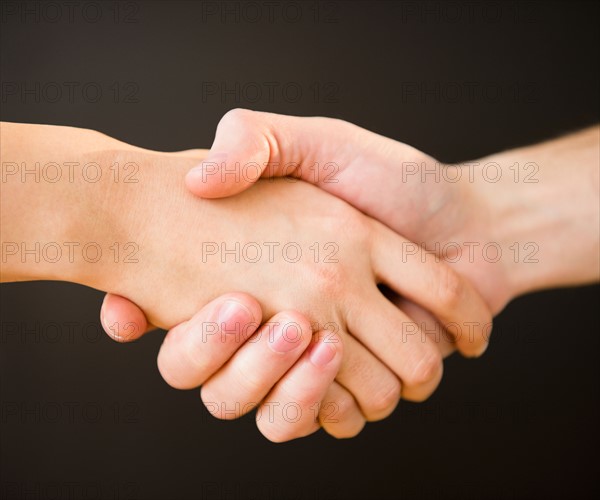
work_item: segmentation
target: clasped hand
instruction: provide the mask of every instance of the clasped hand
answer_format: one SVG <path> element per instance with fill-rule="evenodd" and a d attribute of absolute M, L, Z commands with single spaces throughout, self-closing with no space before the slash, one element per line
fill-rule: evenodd
<path fill-rule="evenodd" d="M 491 326 L 491 313 L 485 301 L 467 279 L 436 257 L 338 198 L 300 179 L 267 179 L 238 186 L 245 176 L 217 176 L 207 183 L 206 168 L 217 166 L 232 169 L 218 147 L 223 134 L 248 142 L 228 145 L 230 155 L 240 156 L 233 165 L 241 170 L 249 162 L 269 163 L 269 136 L 248 137 L 248 133 L 261 134 L 261 129 L 234 130 L 245 125 L 246 112 L 236 111 L 223 118 L 209 159 L 203 150 L 159 155 L 121 149 L 111 161 L 140 163 L 140 182 L 111 194 L 110 203 L 120 207 L 112 225 L 124 241 L 140 241 L 139 264 L 130 269 L 124 263 L 114 275 L 102 309 L 102 323 L 109 334 L 120 341 L 136 339 L 152 325 L 170 328 L 157 358 L 162 377 L 175 388 L 186 389 L 202 386 L 201 397 L 209 411 L 218 418 L 236 418 L 257 407 L 256 422 L 263 435 L 276 442 L 308 435 L 321 427 L 336 437 L 355 436 L 368 421 L 380 420 L 391 413 L 401 398 L 417 401 L 427 398 L 441 381 L 443 357 L 457 348 L 467 356 L 478 356 L 485 349 Z M 347 154 L 340 150 L 325 152 L 320 162 L 341 164 L 339 185 L 355 182 L 347 177 Z M 277 148 L 302 165 L 315 160 L 292 142 L 280 141 Z M 305 142 L 305 149 L 318 138 L 319 126 L 290 139 Z M 204 159 L 203 171 L 188 174 L 187 185 L 203 199 L 183 190 L 186 172 Z M 238 193 L 221 199 L 206 199 L 231 194 L 223 190 L 228 187 Z M 339 138 L 352 142 L 352 134 Z"/>

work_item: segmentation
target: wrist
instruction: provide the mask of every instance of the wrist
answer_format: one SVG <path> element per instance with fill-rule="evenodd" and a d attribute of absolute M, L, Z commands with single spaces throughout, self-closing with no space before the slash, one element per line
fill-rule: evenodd
<path fill-rule="evenodd" d="M 489 225 L 493 240 L 506 252 L 502 259 L 511 297 L 546 288 L 584 284 L 598 280 L 598 228 L 600 223 L 598 209 L 598 177 L 597 132 L 592 129 L 550 142 L 500 153 L 480 160 L 482 164 L 497 163 L 502 171 L 502 177 L 497 183 L 483 182 L 472 184 L 480 203 L 489 214 Z"/>
<path fill-rule="evenodd" d="M 508 151 L 482 158 L 477 162 L 485 168 L 489 165 L 499 166 L 497 170 L 501 176 L 497 183 L 482 175 L 471 185 L 479 204 L 487 215 L 487 241 L 501 252 L 501 257 L 496 265 L 501 266 L 504 279 L 507 302 L 523 294 L 538 288 L 548 278 L 544 276 L 546 271 L 540 265 L 540 245 L 544 246 L 547 230 L 544 222 L 544 208 L 553 196 L 554 184 L 546 178 L 540 183 L 539 165 L 531 161 L 523 151 Z M 513 172 L 519 172 L 525 163 L 532 165 L 533 177 L 524 179 L 521 175 L 514 176 Z"/>
<path fill-rule="evenodd" d="M 156 229 L 161 226 L 160 221 L 169 217 L 177 217 L 177 212 L 189 209 L 189 203 L 203 203 L 186 191 L 184 180 L 187 171 L 197 163 L 197 159 L 169 153 L 160 153 L 117 143 L 116 148 L 111 148 L 103 152 L 103 165 L 110 165 L 110 172 L 105 177 L 102 184 L 93 188 L 94 192 L 89 198 L 88 211 L 99 213 L 99 222 L 83 231 L 87 238 L 106 251 L 106 257 L 97 263 L 79 262 L 77 281 L 95 288 L 126 296 L 137 287 L 136 280 L 140 266 L 153 266 L 166 260 L 162 250 L 157 253 L 157 247 L 164 248 L 166 243 L 158 241 L 167 236 Z M 195 230 L 200 231 L 201 220 Z M 172 246 L 171 252 L 175 251 L 176 246 Z M 181 240 L 185 239 L 185 235 L 181 234 Z M 181 213 L 180 219 L 186 214 Z"/>

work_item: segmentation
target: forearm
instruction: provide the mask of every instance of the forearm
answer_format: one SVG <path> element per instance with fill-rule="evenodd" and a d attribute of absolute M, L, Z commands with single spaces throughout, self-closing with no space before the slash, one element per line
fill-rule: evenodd
<path fill-rule="evenodd" d="M 599 130 L 597 126 L 558 139 L 493 155 L 479 161 L 483 163 L 496 162 L 505 170 L 501 182 L 474 184 L 476 194 L 489 210 L 491 225 L 490 232 L 501 248 L 511 248 L 515 251 L 504 259 L 514 296 L 527 292 L 546 288 L 584 284 L 599 281 L 600 204 L 599 197 Z M 540 169 L 528 178 L 506 175 L 506 168 L 515 165 L 523 172 L 523 165 L 532 163 L 528 171 L 533 172 L 536 164 Z"/>
<path fill-rule="evenodd" d="M 142 149 L 133 147 L 94 131 L 68 127 L 42 125 L 2 123 L 1 128 L 1 241 L 0 280 L 5 281 L 18 281 L 48 279 L 72 281 L 99 288 L 115 266 L 122 262 L 128 242 L 119 240 L 117 217 L 127 217 L 120 208 L 120 195 L 132 196 L 141 189 L 139 167 L 136 156 L 144 157 L 147 153 Z M 130 163 L 119 161 L 119 152 L 130 155 Z"/>

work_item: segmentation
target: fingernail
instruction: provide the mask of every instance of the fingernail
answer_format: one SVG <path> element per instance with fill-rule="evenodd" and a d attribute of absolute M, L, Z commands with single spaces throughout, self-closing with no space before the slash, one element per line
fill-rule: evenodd
<path fill-rule="evenodd" d="M 302 337 L 302 331 L 300 325 L 294 322 L 286 322 L 276 325 L 269 336 L 268 346 L 274 351 L 280 353 L 287 353 L 300 345 Z"/>
<path fill-rule="evenodd" d="M 249 323 L 253 320 L 253 316 L 247 307 L 237 301 L 229 300 L 220 306 L 218 317 L 218 322 L 222 332 L 227 333 L 239 333 Z"/>
<path fill-rule="evenodd" d="M 107 323 L 106 322 L 106 318 L 104 308 L 104 301 L 100 312 L 100 321 L 102 326 L 104 327 L 105 331 L 107 330 L 106 327 Z M 107 332 L 108 334 L 108 331 Z"/>
<path fill-rule="evenodd" d="M 120 333 L 117 329 L 118 327 L 118 323 L 113 324 L 115 325 L 110 325 L 107 321 L 106 315 L 104 309 L 104 304 L 105 298 L 103 302 L 103 306 L 102 306 L 100 314 L 100 318 L 101 324 L 106 334 L 114 340 L 120 341 L 121 337 L 120 338 Z"/>
<path fill-rule="evenodd" d="M 311 350 L 309 355 L 311 362 L 315 365 L 319 367 L 323 367 L 333 360 L 335 356 L 336 352 L 335 348 L 327 342 L 320 340 L 310 348 Z"/>

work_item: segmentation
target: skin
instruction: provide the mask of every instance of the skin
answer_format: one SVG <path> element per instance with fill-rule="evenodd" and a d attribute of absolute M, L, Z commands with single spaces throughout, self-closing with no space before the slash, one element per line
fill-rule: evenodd
<path fill-rule="evenodd" d="M 210 199 L 235 195 L 249 188 L 261 177 L 293 176 L 313 184 L 342 199 L 425 248 L 455 250 L 438 252 L 456 271 L 470 279 L 495 315 L 515 296 L 541 289 L 598 282 L 599 276 L 599 166 L 598 162 L 599 130 L 597 126 L 551 141 L 499 153 L 462 165 L 443 165 L 430 156 L 407 145 L 378 135 L 343 121 L 325 118 L 300 118 L 236 109 L 226 114 L 219 124 L 210 155 L 186 176 L 187 189 L 198 196 Z M 135 304 L 123 298 L 108 295 L 103 308 L 116 322 L 134 318 L 142 331 L 146 326 L 145 318 Z M 427 331 L 443 331 L 427 311 L 404 297 L 391 294 L 390 299 Z M 323 425 L 331 434 L 348 436 L 360 429 L 358 416 L 350 411 L 349 424 Z M 491 243 L 503 251 L 499 259 L 486 257 L 480 249 Z M 486 165 L 497 165 L 502 174 L 499 181 L 487 174 Z M 436 171 L 446 174 L 437 178 L 430 173 Z M 448 344 L 442 344 L 442 352 L 449 353 Z M 418 250 L 411 246 L 405 248 L 408 253 Z"/>
<path fill-rule="evenodd" d="M 598 276 L 598 227 L 599 129 L 598 125 L 552 141 L 498 153 L 456 166 L 443 164 L 413 147 L 373 133 L 344 121 L 326 118 L 301 118 L 235 109 L 224 116 L 219 125 L 211 153 L 202 165 L 189 173 L 185 181 L 191 193 L 207 198 L 230 196 L 248 188 L 256 179 L 254 164 L 261 165 L 263 177 L 293 174 L 346 201 L 411 240 L 432 249 L 450 242 L 460 243 L 465 257 L 470 252 L 464 242 L 497 242 L 504 250 L 516 241 L 536 241 L 539 247 L 536 265 L 514 256 L 509 249 L 497 263 L 487 262 L 477 250 L 471 263 L 467 256 L 452 264 L 461 274 L 470 277 L 496 315 L 514 296 L 549 287 L 576 285 L 596 281 Z M 494 173 L 486 174 L 482 167 L 495 162 L 502 171 L 501 180 L 493 182 Z M 245 175 L 224 175 L 223 169 L 247 171 Z M 327 162 L 334 162 L 336 166 L 334 177 Z M 436 177 L 430 173 L 445 170 L 445 175 Z M 514 169 L 515 163 L 521 167 L 517 175 Z M 566 251 L 573 258 L 564 260 Z"/>
<path fill-rule="evenodd" d="M 114 327 L 116 317 L 129 311 L 125 296 L 142 308 L 130 315 L 134 339 L 146 317 L 155 326 L 171 329 L 158 356 L 159 369 L 167 382 L 180 389 L 202 385 L 202 399 L 212 413 L 221 418 L 235 418 L 257 406 L 257 426 L 270 440 L 281 441 L 309 434 L 322 426 L 331 434 L 342 437 L 358 433 L 366 420 L 380 419 L 391 413 L 401 395 L 417 401 L 427 397 L 440 382 L 443 352 L 434 340 L 449 342 L 447 338 L 433 338 L 382 294 L 376 285 L 383 284 L 422 308 L 420 318 L 431 323 L 433 314 L 441 324 L 477 323 L 473 338 L 458 337 L 455 344 L 465 355 L 479 355 L 485 348 L 490 311 L 471 285 L 445 264 L 426 257 L 422 250 L 408 257 L 397 251 L 407 240 L 342 201 L 307 183 L 262 182 L 238 196 L 220 200 L 202 200 L 185 191 L 185 173 L 197 163 L 198 151 L 167 154 L 135 148 L 92 131 L 71 128 L 2 123 L 2 281 L 48 279 L 72 281 L 110 292 L 102 312 L 102 323 L 119 336 L 127 323 Z M 212 242 L 227 245 L 274 242 L 294 242 L 303 250 L 301 259 L 291 262 L 279 254 L 273 259 L 234 261 L 204 254 L 202 245 Z M 48 170 L 41 177 L 22 175 L 21 169 L 37 164 L 74 162 L 72 173 L 48 182 Z M 78 244 L 71 258 L 30 258 L 23 250 L 51 244 L 64 249 L 66 241 Z M 336 243 L 336 261 L 315 260 L 308 249 L 314 244 Z M 136 166 L 134 183 L 115 178 L 114 167 Z M 90 242 L 103 251 L 96 261 L 78 250 Z M 95 162 L 102 173 L 98 181 L 87 180 L 85 165 Z M 134 261 L 128 261 L 125 251 L 131 244 L 136 251 Z M 295 419 L 281 410 L 292 405 L 297 410 Z M 115 242 L 121 246 L 118 259 L 114 254 Z"/>

